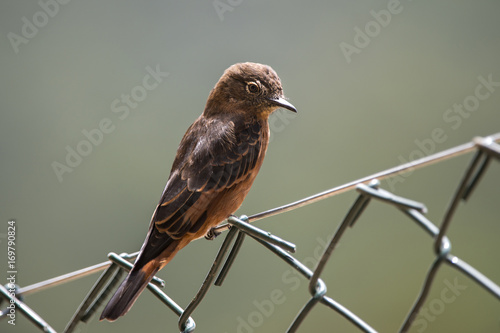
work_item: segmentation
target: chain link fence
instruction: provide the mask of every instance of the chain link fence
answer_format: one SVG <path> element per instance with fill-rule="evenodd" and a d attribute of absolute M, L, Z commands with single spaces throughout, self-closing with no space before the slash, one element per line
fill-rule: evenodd
<path fill-rule="evenodd" d="M 325 267 L 328 263 L 335 248 L 348 228 L 353 227 L 368 205 L 373 201 L 392 206 L 401 212 L 405 219 L 417 224 L 423 232 L 432 237 L 434 257 L 415 303 L 410 308 L 398 332 L 406 332 L 410 329 L 426 300 L 435 278 L 436 274 L 443 265 L 449 266 L 465 275 L 500 301 L 500 287 L 471 265 L 451 253 L 451 242 L 447 235 L 450 224 L 460 202 L 468 199 L 486 171 L 491 159 L 500 161 L 500 133 L 484 138 L 475 138 L 472 142 L 369 176 L 283 206 L 251 216 L 229 217 L 226 223 L 213 229 L 211 235 L 216 235 L 229 229 L 210 270 L 200 288 L 189 305 L 184 309 L 160 289 L 165 283 L 156 276 L 147 288 L 164 304 L 179 317 L 177 325 L 180 332 L 194 332 L 196 325 L 192 315 L 212 285 L 221 286 L 231 267 L 245 239 L 249 238 L 257 242 L 286 263 L 309 281 L 308 288 L 311 297 L 297 313 L 287 332 L 297 332 L 304 319 L 320 304 L 338 313 L 362 332 L 377 332 L 372 326 L 347 308 L 327 295 L 327 284 L 321 277 Z M 295 245 L 250 224 L 252 222 L 296 209 L 353 189 L 360 193 L 331 239 L 314 270 L 310 269 L 291 254 L 295 252 Z M 31 321 L 40 331 L 55 333 L 54 329 L 23 301 L 25 296 L 96 272 L 103 271 L 65 328 L 63 332 L 74 332 L 77 326 L 88 321 L 106 300 L 124 275 L 133 265 L 128 261 L 135 258 L 138 253 L 123 254 L 109 253 L 108 261 L 29 286 L 21 287 L 10 285 L 0 286 L 0 294 L 4 300 L 0 318 L 7 318 L 12 310 L 20 313 Z M 428 208 L 422 203 L 395 195 L 381 188 L 379 180 L 393 176 L 404 171 L 421 167 L 473 151 L 476 152 L 458 185 L 442 221 L 435 224 L 424 216 Z"/>

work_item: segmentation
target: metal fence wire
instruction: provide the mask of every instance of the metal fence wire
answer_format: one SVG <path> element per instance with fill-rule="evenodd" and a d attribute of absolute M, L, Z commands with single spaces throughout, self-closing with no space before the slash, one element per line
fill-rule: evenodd
<path fill-rule="evenodd" d="M 471 142 L 447 150 L 358 180 L 274 209 L 251 216 L 229 217 L 226 223 L 213 229 L 211 234 L 215 235 L 229 229 L 207 276 L 190 304 L 184 309 L 162 291 L 163 281 L 155 276 L 147 288 L 179 317 L 178 328 L 180 332 L 194 332 L 196 323 L 191 316 L 212 285 L 221 286 L 245 239 L 250 238 L 259 243 L 309 280 L 308 287 L 311 297 L 298 312 L 287 332 L 296 332 L 305 318 L 319 303 L 335 311 L 363 332 L 377 332 L 374 328 L 344 306 L 328 296 L 326 283 L 321 279 L 321 275 L 335 248 L 348 228 L 353 226 L 368 205 L 373 199 L 392 206 L 401 212 L 434 239 L 433 248 L 435 256 L 415 302 L 409 311 L 398 332 L 408 332 L 427 297 L 437 272 L 443 264 L 447 265 L 459 271 L 500 300 L 500 287 L 468 263 L 450 253 L 451 243 L 446 234 L 460 201 L 468 199 L 484 174 L 491 159 L 500 160 L 500 133 L 484 138 L 476 138 Z M 298 208 L 355 188 L 359 195 L 334 234 L 313 271 L 291 255 L 295 250 L 295 245 L 250 224 L 251 222 Z M 472 151 L 476 152 L 458 185 L 439 227 L 424 216 L 427 210 L 424 204 L 395 195 L 381 188 L 379 180 L 407 170 L 442 161 Z M 67 325 L 63 332 L 73 332 L 78 324 L 87 322 L 106 299 L 123 276 L 133 266 L 128 260 L 135 258 L 138 253 L 118 255 L 110 252 L 108 261 L 29 286 L 21 288 L 17 287 L 15 293 L 11 293 L 12 286 L 0 286 L 0 295 L 11 304 L 15 304 L 16 309 L 43 332 L 57 332 L 23 301 L 25 295 L 51 287 L 100 271 L 104 270 Z M 0 317 L 5 317 L 9 312 L 5 309 L 0 313 Z"/>

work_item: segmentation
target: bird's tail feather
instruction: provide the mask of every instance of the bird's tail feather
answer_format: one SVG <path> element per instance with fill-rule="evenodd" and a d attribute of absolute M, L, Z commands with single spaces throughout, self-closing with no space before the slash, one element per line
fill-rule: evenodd
<path fill-rule="evenodd" d="M 105 319 L 109 321 L 114 321 L 128 312 L 139 296 L 159 269 L 160 267 L 152 265 L 152 262 L 138 269 L 132 269 L 126 278 L 119 287 L 104 309 L 100 317 L 100 320 Z"/>

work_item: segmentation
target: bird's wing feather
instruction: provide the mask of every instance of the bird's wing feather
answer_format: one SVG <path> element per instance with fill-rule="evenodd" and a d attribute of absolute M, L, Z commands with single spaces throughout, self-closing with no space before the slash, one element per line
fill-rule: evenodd
<path fill-rule="evenodd" d="M 262 131 L 268 130 L 258 121 L 210 121 L 201 116 L 187 131 L 179 146 L 169 179 L 166 185 L 159 203 L 153 215 L 148 233 L 136 263 L 136 267 L 141 267 L 151 260 L 157 259 L 165 249 L 188 233 L 194 234 L 200 230 L 207 218 L 207 210 L 211 202 L 223 191 L 246 179 L 257 163 L 262 147 Z"/>
<path fill-rule="evenodd" d="M 181 142 L 172 172 L 152 221 L 159 233 L 165 233 L 172 238 L 177 239 L 189 232 L 193 233 L 198 231 L 206 216 L 206 209 L 211 199 L 220 192 L 244 180 L 257 163 L 261 148 L 261 132 L 263 128 L 259 121 L 235 123 L 222 122 L 206 124 L 207 120 L 199 121 L 192 126 L 197 127 L 189 133 L 204 131 L 200 139 L 195 143 L 193 138 L 185 137 Z"/>

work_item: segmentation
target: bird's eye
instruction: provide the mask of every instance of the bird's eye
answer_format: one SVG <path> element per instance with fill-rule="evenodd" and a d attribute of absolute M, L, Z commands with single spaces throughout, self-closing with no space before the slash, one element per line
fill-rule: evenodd
<path fill-rule="evenodd" d="M 251 94 L 256 94 L 260 92 L 260 87 L 257 83 L 253 82 L 248 82 L 246 88 L 247 92 Z"/>

